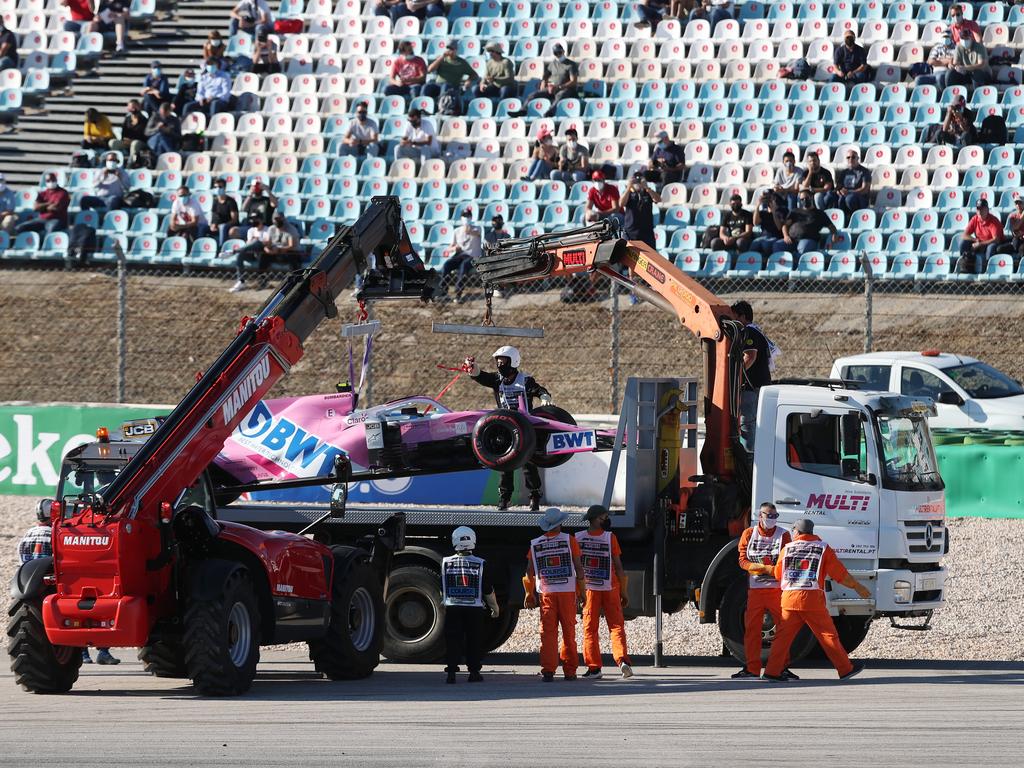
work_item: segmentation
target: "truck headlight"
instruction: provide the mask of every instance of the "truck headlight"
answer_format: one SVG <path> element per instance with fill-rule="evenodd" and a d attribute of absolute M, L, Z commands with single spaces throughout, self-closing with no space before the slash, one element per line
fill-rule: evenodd
<path fill-rule="evenodd" d="M 902 580 L 896 580 L 893 586 L 895 603 L 911 603 L 913 594 L 913 587 L 910 582 Z"/>

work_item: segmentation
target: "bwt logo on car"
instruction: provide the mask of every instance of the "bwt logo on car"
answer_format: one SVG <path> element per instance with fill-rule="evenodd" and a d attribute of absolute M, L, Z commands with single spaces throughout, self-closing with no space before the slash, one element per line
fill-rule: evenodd
<path fill-rule="evenodd" d="M 297 475 L 308 475 L 310 467 L 319 461 L 316 471 L 311 475 L 326 475 L 333 466 L 334 458 L 344 452 L 285 418 L 274 416 L 265 403 L 260 401 L 235 432 L 235 438 L 242 438 L 241 442 L 273 460 L 287 470 Z"/>
<path fill-rule="evenodd" d="M 546 449 L 547 454 L 581 452 L 594 450 L 595 436 L 594 431 L 580 431 L 578 432 L 563 432 L 553 433 L 549 438 Z"/>
<path fill-rule="evenodd" d="M 222 414 L 225 425 L 242 409 L 259 386 L 269 377 L 270 369 L 270 363 L 269 354 L 265 354 L 255 365 L 254 367 L 228 396 L 222 407 Z"/>

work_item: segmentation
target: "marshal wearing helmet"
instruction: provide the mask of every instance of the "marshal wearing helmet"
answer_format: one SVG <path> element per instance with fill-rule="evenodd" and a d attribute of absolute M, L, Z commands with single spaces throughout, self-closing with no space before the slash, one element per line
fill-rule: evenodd
<path fill-rule="evenodd" d="M 468 682 L 482 682 L 483 638 L 482 634 L 485 605 L 494 619 L 500 614 L 498 604 L 485 561 L 473 554 L 476 547 L 476 534 L 472 528 L 461 526 L 452 531 L 452 543 L 455 553 L 443 559 L 441 573 L 443 602 L 445 606 L 446 682 L 455 684 L 460 660 L 464 655 L 469 675 Z"/>

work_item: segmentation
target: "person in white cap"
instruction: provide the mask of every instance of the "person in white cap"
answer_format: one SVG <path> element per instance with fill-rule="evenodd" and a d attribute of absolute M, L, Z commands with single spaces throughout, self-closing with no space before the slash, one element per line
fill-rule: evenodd
<path fill-rule="evenodd" d="M 540 606 L 540 632 L 541 636 L 540 657 L 543 682 L 552 682 L 561 656 L 564 676 L 567 681 L 576 681 L 579 662 L 575 633 L 577 608 L 585 593 L 584 573 L 580 558 L 580 547 L 575 537 L 563 532 L 561 526 L 569 516 L 559 508 L 547 508 L 539 523 L 544 534 L 532 540 L 527 557 L 527 571 L 523 579 L 525 594 L 524 607 L 530 609 Z M 562 643 L 559 649 L 558 636 L 559 626 L 562 633 Z"/>
<path fill-rule="evenodd" d="M 483 372 L 473 357 L 466 357 L 465 363 L 474 381 L 493 390 L 497 407 L 527 413 L 533 410 L 534 400 L 539 399 L 544 406 L 551 403 L 550 393 L 531 376 L 520 370 L 521 356 L 517 348 L 506 345 L 496 350 L 492 355 L 497 367 L 497 373 Z M 540 476 L 535 464 L 527 463 L 524 467 L 525 482 L 530 494 L 530 511 L 538 511 L 542 493 Z M 499 510 L 507 510 L 514 490 L 514 471 L 502 472 L 499 488 Z"/>
<path fill-rule="evenodd" d="M 443 559 L 441 573 L 443 602 L 445 606 L 444 632 L 446 645 L 446 683 L 455 684 L 461 658 L 465 658 L 469 682 L 482 682 L 481 667 L 484 652 L 482 630 L 485 604 L 492 618 L 498 618 L 499 609 L 489 572 L 483 559 L 474 555 L 476 535 L 472 528 L 461 526 L 452 531 L 452 542 L 455 553 Z"/>

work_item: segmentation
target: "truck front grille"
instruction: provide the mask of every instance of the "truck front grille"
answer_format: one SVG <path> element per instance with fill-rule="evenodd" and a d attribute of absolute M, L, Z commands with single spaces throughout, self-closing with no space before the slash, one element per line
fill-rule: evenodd
<path fill-rule="evenodd" d="M 942 554 L 945 549 L 945 538 L 946 534 L 944 521 L 940 520 L 908 521 L 903 522 L 909 553 L 920 555 L 931 555 Z"/>

